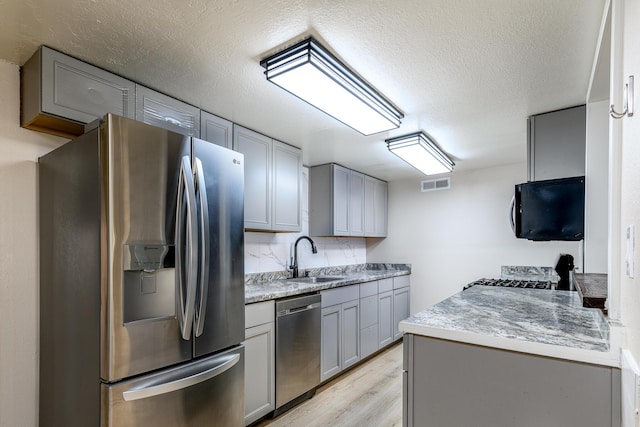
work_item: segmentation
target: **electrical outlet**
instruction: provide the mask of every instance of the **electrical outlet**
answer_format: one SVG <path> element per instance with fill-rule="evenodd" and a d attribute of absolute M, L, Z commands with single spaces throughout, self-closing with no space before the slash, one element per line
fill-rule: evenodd
<path fill-rule="evenodd" d="M 635 228 L 633 224 L 627 226 L 626 233 L 626 275 L 630 278 L 634 278 L 634 267 L 635 245 Z"/>

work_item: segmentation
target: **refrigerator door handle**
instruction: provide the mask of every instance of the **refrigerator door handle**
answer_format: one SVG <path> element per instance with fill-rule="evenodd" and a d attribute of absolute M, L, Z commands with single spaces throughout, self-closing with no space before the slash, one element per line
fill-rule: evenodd
<path fill-rule="evenodd" d="M 181 163 L 178 191 L 176 218 L 176 234 L 175 239 L 177 251 L 176 264 L 178 315 L 181 335 L 184 340 L 190 340 L 195 308 L 195 299 L 197 287 L 197 263 L 198 259 L 197 234 L 197 221 L 194 217 L 196 212 L 195 186 L 189 156 L 183 156 Z M 183 239 L 185 247 L 184 260 L 182 255 Z M 186 204 L 186 221 L 183 210 Z"/>
<path fill-rule="evenodd" d="M 217 376 L 228 370 L 237 364 L 240 359 L 240 354 L 237 353 L 212 360 L 217 364 L 202 371 L 189 376 L 176 378 L 176 373 L 170 374 L 161 373 L 132 386 L 129 390 L 123 392 L 122 394 L 124 401 L 130 401 L 153 397 L 165 394 L 201 383 Z M 218 363 L 221 359 L 223 363 Z"/>
<path fill-rule="evenodd" d="M 515 210 L 516 206 L 515 205 L 515 195 L 513 195 L 511 199 L 509 210 L 509 216 L 510 226 L 513 233 L 515 235 L 516 230 L 515 229 L 515 215 L 516 217 Z"/>
<path fill-rule="evenodd" d="M 201 160 L 196 157 L 195 162 L 196 194 L 198 195 L 200 208 L 199 214 L 200 220 L 200 268 L 199 270 L 200 276 L 198 280 L 200 288 L 199 296 L 198 309 L 195 313 L 195 336 L 198 337 L 203 334 L 206 309 L 208 287 L 209 283 L 209 216 L 205 177 Z"/>

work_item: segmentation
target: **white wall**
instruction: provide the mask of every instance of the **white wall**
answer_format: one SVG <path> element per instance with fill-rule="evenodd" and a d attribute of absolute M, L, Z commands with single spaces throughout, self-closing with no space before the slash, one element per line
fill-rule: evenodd
<path fill-rule="evenodd" d="M 245 232 L 245 273 L 255 273 L 287 270 L 292 254 L 292 245 L 300 235 L 308 235 L 308 175 L 308 169 L 306 166 L 303 171 L 302 206 L 302 233 L 271 233 Z M 312 254 L 309 243 L 303 240 L 298 244 L 298 264 L 300 269 L 345 265 L 362 264 L 366 262 L 366 246 L 364 238 L 335 238 L 313 237 L 318 250 L 318 254 Z"/>
<path fill-rule="evenodd" d="M 578 242 L 534 242 L 514 238 L 509 223 L 508 209 L 515 184 L 526 182 L 526 165 L 522 163 L 493 168 L 464 172 L 454 172 L 451 176 L 451 190 L 420 193 L 420 182 L 416 180 L 390 182 L 389 188 L 389 238 L 370 240 L 367 247 L 367 262 L 395 262 L 412 264 L 412 286 L 411 313 L 417 312 L 461 290 L 465 284 L 483 277 L 499 277 L 501 265 L 517 265 L 554 266 L 558 253 L 570 253 L 578 260 Z"/>
<path fill-rule="evenodd" d="M 0 427 L 35 426 L 37 421 L 38 317 L 37 307 L 38 289 L 36 162 L 38 157 L 63 143 L 63 139 L 19 128 L 19 67 L 0 60 L 0 199 L 0 304 Z"/>
<path fill-rule="evenodd" d="M 640 361 L 640 248 L 638 244 L 640 232 L 640 115 L 637 110 L 640 99 L 638 82 L 636 83 L 635 94 L 636 111 L 633 117 L 626 117 L 620 120 L 622 127 L 622 154 L 621 173 L 622 177 L 621 196 L 621 227 L 617 232 L 623 237 L 627 226 L 632 224 L 636 227 L 635 254 L 633 260 L 635 267 L 635 274 L 633 278 L 627 276 L 625 270 L 626 242 L 624 236 L 620 242 L 620 264 L 611 268 L 619 268 L 621 279 L 619 285 L 621 308 L 621 319 L 626 328 L 627 343 L 636 361 Z M 640 29 L 637 24 L 640 20 L 640 3 L 636 1 L 624 1 L 624 51 L 623 70 L 620 76 L 622 82 L 626 84 L 628 75 L 634 75 L 637 81 L 640 75 Z M 621 105 L 622 84 L 617 88 L 616 99 L 616 107 L 620 111 Z"/>

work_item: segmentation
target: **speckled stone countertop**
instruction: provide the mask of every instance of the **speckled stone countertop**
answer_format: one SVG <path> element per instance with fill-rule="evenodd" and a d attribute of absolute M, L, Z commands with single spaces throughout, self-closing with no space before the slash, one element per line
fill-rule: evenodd
<path fill-rule="evenodd" d="M 310 270 L 310 276 L 326 276 L 337 278 L 326 282 L 307 283 L 298 282 L 294 279 L 285 279 L 287 272 L 262 273 L 245 276 L 245 304 L 253 303 L 287 297 L 365 282 L 404 275 L 411 274 L 411 266 L 407 264 L 360 264 L 362 265 L 332 267 Z"/>
<path fill-rule="evenodd" d="M 600 310 L 582 307 L 579 295 L 575 292 L 483 286 L 474 286 L 406 319 L 400 323 L 400 330 L 408 333 L 557 358 L 609 366 L 619 366 L 619 348 L 612 344 L 609 323 Z"/>

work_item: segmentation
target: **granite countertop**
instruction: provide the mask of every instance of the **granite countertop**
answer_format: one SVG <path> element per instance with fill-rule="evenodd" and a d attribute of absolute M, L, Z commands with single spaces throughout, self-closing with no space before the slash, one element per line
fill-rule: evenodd
<path fill-rule="evenodd" d="M 585 307 L 605 309 L 605 304 L 608 294 L 608 278 L 607 274 L 581 273 L 576 273 L 574 276 L 575 286 L 582 300 Z"/>
<path fill-rule="evenodd" d="M 619 366 L 619 349 L 612 342 L 609 323 L 600 310 L 583 307 L 577 292 L 483 286 L 476 285 L 400 322 L 400 330 L 408 333 L 557 358 L 609 366 Z"/>
<path fill-rule="evenodd" d="M 260 274 L 245 278 L 245 304 L 271 300 L 355 284 L 404 275 L 411 274 L 411 266 L 406 264 L 366 264 L 357 266 L 333 267 L 310 270 L 310 276 L 328 276 L 337 278 L 331 281 L 310 283 L 297 282 L 293 279 L 282 278 L 280 274 L 271 275 L 267 274 Z"/>

